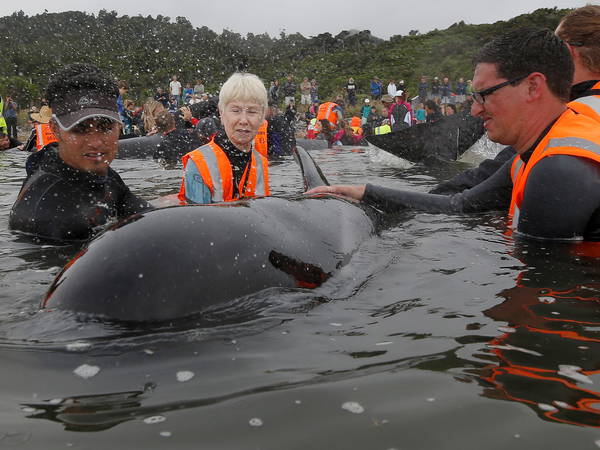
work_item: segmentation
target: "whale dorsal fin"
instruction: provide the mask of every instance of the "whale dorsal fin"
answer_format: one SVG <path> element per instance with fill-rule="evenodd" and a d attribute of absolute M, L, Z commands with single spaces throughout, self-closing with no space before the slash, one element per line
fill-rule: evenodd
<path fill-rule="evenodd" d="M 293 150 L 294 157 L 301 169 L 303 177 L 305 191 L 315 187 L 325 185 L 330 185 L 320 168 L 314 161 L 307 151 L 301 147 L 296 146 Z"/>

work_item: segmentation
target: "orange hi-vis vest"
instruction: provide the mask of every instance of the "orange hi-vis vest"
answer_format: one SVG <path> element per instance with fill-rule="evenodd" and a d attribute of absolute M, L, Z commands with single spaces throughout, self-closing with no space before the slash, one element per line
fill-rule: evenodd
<path fill-rule="evenodd" d="M 353 116 L 350 121 L 350 127 L 355 128 L 360 128 L 362 125 L 361 120 L 359 117 L 355 116 Z"/>
<path fill-rule="evenodd" d="M 568 106 L 575 111 L 581 114 L 585 115 L 594 119 L 600 123 L 600 92 L 599 93 L 579 98 L 572 101 L 568 103 Z M 597 82 L 591 89 L 600 91 L 600 82 Z"/>
<path fill-rule="evenodd" d="M 268 121 L 265 119 L 259 128 L 254 140 L 254 149 L 258 152 L 265 157 L 268 157 L 268 148 L 267 133 Z"/>
<path fill-rule="evenodd" d="M 324 119 L 329 122 L 332 129 L 336 127 L 338 123 L 338 116 L 337 112 L 334 108 L 338 106 L 336 103 L 330 102 L 325 102 L 319 106 L 317 116 L 317 121 L 320 121 Z"/>
<path fill-rule="evenodd" d="M 184 170 L 191 159 L 195 164 L 205 184 L 209 188 L 213 202 L 223 202 L 234 201 L 243 197 L 266 196 L 270 194 L 268 178 L 268 160 L 257 151 L 252 149 L 251 159 L 242 176 L 237 189 L 238 194 L 234 194 L 233 183 L 233 173 L 230 161 L 223 149 L 212 140 L 208 143 L 195 150 L 184 155 L 182 159 Z M 185 176 L 182 181 L 178 196 L 181 202 L 186 202 L 185 189 Z"/>
<path fill-rule="evenodd" d="M 52 131 L 49 124 L 45 123 L 39 123 L 35 125 L 36 135 L 36 147 L 37 151 L 41 150 L 45 146 L 52 143 L 58 142 L 58 140 Z"/>
<path fill-rule="evenodd" d="M 555 155 L 569 155 L 591 159 L 600 163 L 600 127 L 595 120 L 582 114 L 578 114 L 569 109 L 563 113 L 534 150 L 527 164 L 522 161 L 518 154 L 511 165 L 511 177 L 513 181 L 513 185 L 509 216 L 512 220 L 512 228 L 517 229 L 519 221 L 520 209 L 523 201 L 527 180 L 534 166 L 543 158 Z"/>

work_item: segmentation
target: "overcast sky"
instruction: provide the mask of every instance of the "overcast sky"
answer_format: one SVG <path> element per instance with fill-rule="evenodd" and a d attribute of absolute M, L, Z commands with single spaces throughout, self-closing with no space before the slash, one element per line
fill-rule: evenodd
<path fill-rule="evenodd" d="M 77 10 L 96 13 L 101 9 L 114 10 L 121 15 L 161 15 L 171 17 L 184 16 L 196 27 L 206 26 L 219 33 L 225 28 L 245 35 L 249 32 L 257 34 L 265 32 L 277 37 L 283 29 L 288 34 L 299 32 L 307 37 L 328 31 L 334 35 L 343 30 L 356 29 L 369 29 L 373 35 L 386 39 L 395 34 L 405 35 L 415 29 L 423 33 L 436 28 L 443 29 L 461 20 L 469 24 L 491 23 L 503 20 L 544 7 L 570 8 L 583 6 L 587 3 L 598 4 L 598 0 L 587 1 L 561 0 L 448 0 L 444 1 L 422 0 L 403 1 L 399 0 L 250 0 L 178 0 L 174 1 L 128 0 L 30 0 L 17 7 L 18 2 L 6 2 L 2 9 L 5 15 L 22 9 L 28 16 L 43 13 L 45 8 L 50 12 Z"/>

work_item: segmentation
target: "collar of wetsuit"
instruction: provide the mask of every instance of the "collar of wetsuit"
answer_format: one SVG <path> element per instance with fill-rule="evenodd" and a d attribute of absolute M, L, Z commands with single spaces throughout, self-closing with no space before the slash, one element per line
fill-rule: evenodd
<path fill-rule="evenodd" d="M 572 101 L 583 96 L 586 96 L 586 91 L 588 91 L 600 80 L 588 80 L 583 82 L 578 83 L 572 86 L 571 90 L 570 99 Z"/>
<path fill-rule="evenodd" d="M 555 123 L 560 117 L 560 116 L 556 118 L 544 129 L 544 130 L 536 140 L 532 146 L 520 155 L 521 160 L 522 160 L 526 163 L 528 162 L 533 152 L 540 142 L 546 135 Z"/>

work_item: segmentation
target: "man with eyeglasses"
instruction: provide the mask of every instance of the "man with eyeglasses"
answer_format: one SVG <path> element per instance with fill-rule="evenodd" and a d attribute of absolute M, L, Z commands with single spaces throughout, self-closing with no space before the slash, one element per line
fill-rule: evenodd
<path fill-rule="evenodd" d="M 560 23 L 556 30 L 555 34 L 565 41 L 572 57 L 575 70 L 572 82 L 570 101 L 568 107 L 582 114 L 587 115 L 600 122 L 600 5 L 587 5 L 570 12 Z M 429 193 L 451 195 L 473 187 L 485 180 L 516 154 L 515 150 L 511 147 L 506 147 L 493 159 L 486 159 L 479 166 L 465 171 L 446 181 L 440 183 Z M 510 203 L 507 199 L 507 208 Z"/>
<path fill-rule="evenodd" d="M 509 204 L 513 228 L 524 236 L 546 239 L 573 239 L 600 240 L 600 128 L 594 119 L 567 108 L 574 69 L 568 48 L 563 41 L 548 30 L 521 29 L 496 38 L 482 49 L 476 58 L 472 115 L 481 117 L 491 140 L 513 147 L 518 155 L 507 162 L 491 176 L 472 188 L 454 195 L 437 195 L 391 189 L 369 185 L 363 186 L 334 186 L 318 188 L 309 192 L 333 193 L 360 200 L 390 212 L 409 208 L 431 212 L 464 213 L 506 209 Z"/>
<path fill-rule="evenodd" d="M 27 176 L 11 211 L 9 222 L 10 228 L 32 235 L 39 239 L 57 241 L 81 241 L 89 239 L 110 221 L 149 209 L 148 203 L 131 193 L 121 178 L 110 166 L 117 153 L 117 144 L 121 124 L 117 108 L 118 90 L 116 84 L 96 67 L 82 64 L 75 64 L 62 70 L 51 79 L 45 94 L 53 113 L 50 125 L 58 141 L 31 155 L 26 162 Z"/>

